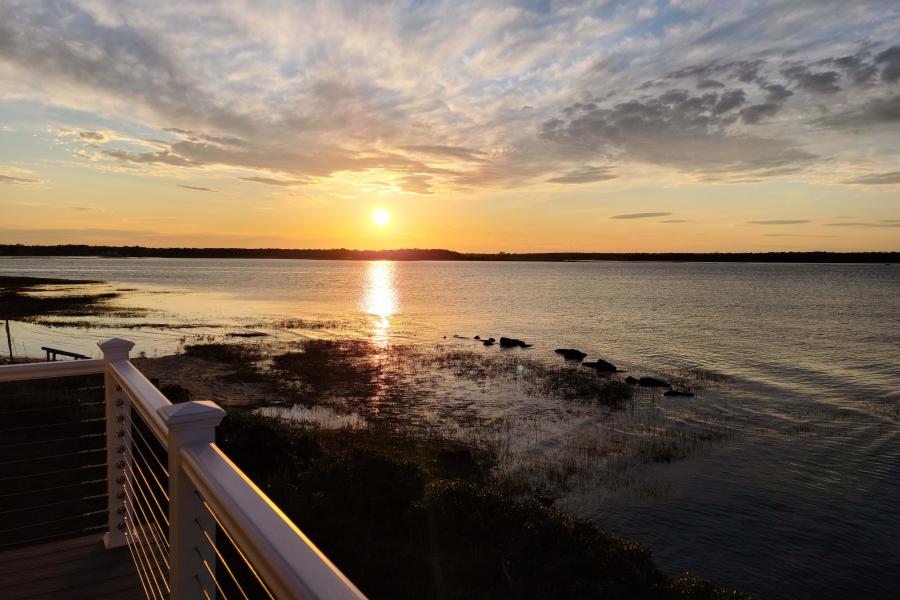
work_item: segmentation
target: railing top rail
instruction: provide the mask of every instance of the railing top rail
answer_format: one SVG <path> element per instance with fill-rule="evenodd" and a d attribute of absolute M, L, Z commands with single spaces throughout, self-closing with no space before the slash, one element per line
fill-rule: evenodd
<path fill-rule="evenodd" d="M 329 599 L 361 599 L 365 597 L 261 490 L 214 444 L 198 444 L 187 444 L 181 451 L 186 471 L 229 532 L 278 598 Z"/>
<path fill-rule="evenodd" d="M 7 382 L 64 377 L 104 373 L 106 362 L 102 359 L 87 359 L 87 360 L 26 363 L 22 364 L 0 365 L 0 382 Z"/>

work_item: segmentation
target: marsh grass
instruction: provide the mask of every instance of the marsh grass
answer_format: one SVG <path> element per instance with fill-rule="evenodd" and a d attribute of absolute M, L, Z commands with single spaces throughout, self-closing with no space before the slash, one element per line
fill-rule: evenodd
<path fill-rule="evenodd" d="M 664 600 L 735 600 L 747 597 L 688 574 L 672 579 L 656 569 L 647 550 L 531 498 L 516 498 L 494 485 L 483 457 L 473 453 L 467 468 L 459 469 L 458 448 L 446 442 L 378 429 L 323 429 L 301 426 L 233 410 L 219 428 L 219 444 L 370 598 L 607 598 L 656 598 Z"/>
<path fill-rule="evenodd" d="M 605 406 L 620 407 L 631 398 L 632 389 L 622 382 L 591 370 L 572 365 L 549 364 L 544 361 L 523 355 L 519 352 L 502 350 L 498 353 L 487 353 L 438 345 L 435 351 L 424 356 L 425 363 L 433 368 L 449 370 L 455 377 L 481 383 L 495 383 L 502 379 L 515 382 L 529 395 L 596 402 Z"/>

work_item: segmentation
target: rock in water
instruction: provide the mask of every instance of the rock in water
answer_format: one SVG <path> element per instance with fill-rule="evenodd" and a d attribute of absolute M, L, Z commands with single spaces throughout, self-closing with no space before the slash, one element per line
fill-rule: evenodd
<path fill-rule="evenodd" d="M 630 385 L 634 385 L 638 383 L 640 381 L 636 378 L 631 376 L 627 376 L 624 382 Z"/>
<path fill-rule="evenodd" d="M 495 343 L 493 339 L 489 339 L 487 340 L 483 340 L 482 344 L 483 343 L 486 346 L 491 346 Z"/>
<path fill-rule="evenodd" d="M 588 362 L 582 363 L 582 366 L 595 369 L 598 372 L 617 372 L 617 367 L 609 362 L 599 359 L 595 362 Z"/>
<path fill-rule="evenodd" d="M 501 337 L 500 340 L 500 346 L 506 348 L 518 347 L 527 348 L 532 346 L 524 342 L 524 341 L 513 338 Z"/>
<path fill-rule="evenodd" d="M 650 377 L 642 377 L 638 380 L 638 384 L 643 387 L 658 387 L 671 388 L 671 385 L 666 382 L 656 378 Z"/>
<path fill-rule="evenodd" d="M 475 338 L 473 339 L 477 340 L 481 340 L 480 335 L 477 335 L 473 337 Z"/>
<path fill-rule="evenodd" d="M 662 395 L 667 396 L 690 397 L 694 397 L 694 393 L 686 391 L 672 390 L 668 390 Z"/>
<path fill-rule="evenodd" d="M 576 349 L 566 348 L 555 349 L 555 353 L 560 354 L 567 360 L 573 360 L 580 361 L 584 359 L 587 355 L 587 354 Z"/>

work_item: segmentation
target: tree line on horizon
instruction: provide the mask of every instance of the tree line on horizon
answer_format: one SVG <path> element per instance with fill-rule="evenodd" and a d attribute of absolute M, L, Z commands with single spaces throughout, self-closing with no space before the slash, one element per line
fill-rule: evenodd
<path fill-rule="evenodd" d="M 151 257 L 174 258 L 245 258 L 268 259 L 349 260 L 446 261 L 542 261 L 553 262 L 576 261 L 617 261 L 730 262 L 891 263 L 900 262 L 900 252 L 772 252 L 638 253 L 582 252 L 520 253 L 466 253 L 445 249 L 422 249 L 356 250 L 344 248 L 324 249 L 239 248 L 156 248 L 137 246 L 109 246 L 74 244 L 50 245 L 0 244 L 0 256 L 22 257 L 35 256 L 112 257 L 132 258 Z"/>

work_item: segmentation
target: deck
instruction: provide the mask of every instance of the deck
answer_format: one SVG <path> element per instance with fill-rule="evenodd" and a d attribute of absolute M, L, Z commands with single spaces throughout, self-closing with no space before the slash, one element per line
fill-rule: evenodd
<path fill-rule="evenodd" d="M 81 600 L 114 598 L 125 600 L 146 598 L 127 548 L 123 547 L 112 550 L 105 550 L 101 534 L 86 536 L 0 552 L 0 592 L 4 600 L 45 599 Z"/>

